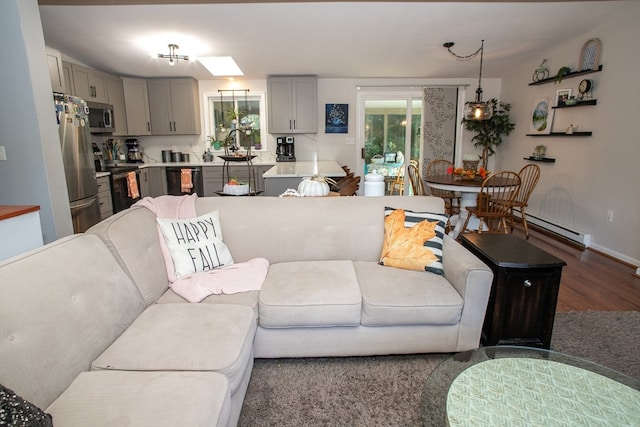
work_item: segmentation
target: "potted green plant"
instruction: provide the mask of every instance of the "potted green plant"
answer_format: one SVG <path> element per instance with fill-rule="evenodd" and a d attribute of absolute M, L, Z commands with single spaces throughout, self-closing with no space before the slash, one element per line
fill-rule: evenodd
<path fill-rule="evenodd" d="M 502 137 L 510 134 L 515 129 L 515 124 L 511 122 L 509 112 L 511 108 L 510 104 L 501 102 L 494 98 L 489 101 L 493 110 L 493 115 L 491 119 L 479 121 L 463 118 L 462 123 L 467 130 L 476 134 L 471 140 L 474 144 L 474 148 L 482 148 L 482 153 L 481 157 L 482 163 L 482 168 L 487 169 L 488 158 L 495 153 L 495 149 L 503 142 Z"/>

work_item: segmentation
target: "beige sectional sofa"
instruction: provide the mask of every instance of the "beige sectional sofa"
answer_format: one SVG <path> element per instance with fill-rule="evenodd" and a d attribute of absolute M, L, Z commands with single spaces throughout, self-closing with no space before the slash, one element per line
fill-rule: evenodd
<path fill-rule="evenodd" d="M 477 347 L 492 280 L 492 271 L 454 240 L 444 235 L 442 275 L 378 265 L 383 240 L 385 207 L 424 212 L 444 212 L 441 198 L 392 196 L 304 198 L 232 197 L 196 199 L 197 215 L 218 211 L 226 245 L 237 263 L 263 256 L 271 263 L 261 290 L 224 295 L 211 295 L 199 303 L 189 303 L 170 289 L 154 213 L 144 207 L 135 207 L 108 218 L 84 234 L 72 236 L 0 264 L 0 383 L 52 414 L 55 426 L 146 425 L 163 426 L 236 425 L 255 358 L 373 355 L 463 351 Z"/>

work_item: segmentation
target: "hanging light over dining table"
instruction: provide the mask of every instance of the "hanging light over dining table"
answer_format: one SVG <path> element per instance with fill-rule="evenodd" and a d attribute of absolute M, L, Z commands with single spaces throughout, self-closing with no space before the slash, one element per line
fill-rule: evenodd
<path fill-rule="evenodd" d="M 481 47 L 472 54 L 464 56 L 458 55 L 450 49 L 454 46 L 454 42 L 447 42 L 443 44 L 443 47 L 447 48 L 448 52 L 457 59 L 465 61 L 475 58 L 476 56 L 480 55 L 480 67 L 478 85 L 476 92 L 476 97 L 474 102 L 469 102 L 465 103 L 464 116 L 467 120 L 478 120 L 476 121 L 489 120 L 493 115 L 493 106 L 489 103 L 482 101 L 482 89 L 481 84 L 483 60 L 484 40 L 482 40 Z"/>

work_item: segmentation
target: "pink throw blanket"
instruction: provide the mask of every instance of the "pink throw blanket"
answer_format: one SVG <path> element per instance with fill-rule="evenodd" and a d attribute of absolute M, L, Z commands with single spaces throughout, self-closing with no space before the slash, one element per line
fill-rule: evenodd
<path fill-rule="evenodd" d="M 158 226 L 159 239 L 171 288 L 179 295 L 191 302 L 199 302 L 208 296 L 214 294 L 228 294 L 256 290 L 260 290 L 266 276 L 269 266 L 268 260 L 261 258 L 256 258 L 243 263 L 238 263 L 225 267 L 197 273 L 177 278 L 172 258 L 161 231 Z M 147 208 L 159 218 L 180 219 L 187 219 L 197 217 L 195 205 L 197 193 L 185 196 L 162 196 L 154 198 L 146 197 L 133 205 Z"/>

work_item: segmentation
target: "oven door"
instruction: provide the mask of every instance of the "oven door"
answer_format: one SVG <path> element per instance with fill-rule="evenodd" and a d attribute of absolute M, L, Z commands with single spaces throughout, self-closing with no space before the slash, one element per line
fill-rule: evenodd
<path fill-rule="evenodd" d="M 140 199 L 140 186 L 139 171 L 132 172 L 135 174 L 135 185 L 129 181 L 129 172 L 116 173 L 111 175 L 111 190 L 113 207 L 114 213 L 127 209 Z"/>

